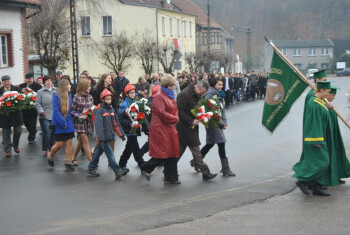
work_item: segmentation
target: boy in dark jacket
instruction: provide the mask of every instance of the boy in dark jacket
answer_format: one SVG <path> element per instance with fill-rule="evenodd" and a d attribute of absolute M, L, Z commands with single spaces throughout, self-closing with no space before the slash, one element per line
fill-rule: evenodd
<path fill-rule="evenodd" d="M 113 97 L 112 93 L 106 89 L 100 95 L 102 103 L 99 108 L 95 110 L 94 119 L 94 123 L 96 135 L 96 141 L 98 142 L 98 146 L 93 155 L 92 160 L 89 164 L 88 168 L 88 172 L 90 176 L 97 177 L 100 175 L 96 171 L 97 166 L 98 168 L 99 159 L 102 154 L 105 153 L 108 159 L 109 164 L 115 173 L 116 180 L 123 176 L 127 173 L 127 171 L 119 167 L 115 160 L 114 154 L 109 142 L 115 140 L 115 131 L 121 139 L 125 141 L 125 135 L 121 127 L 115 111 L 111 105 Z"/>
<path fill-rule="evenodd" d="M 132 84 L 128 84 L 124 89 L 124 93 L 126 97 L 124 101 L 121 105 L 118 113 L 118 117 L 127 137 L 127 140 L 125 148 L 120 158 L 119 164 L 122 169 L 129 171 L 129 170 L 126 166 L 128 161 L 132 154 L 134 155 L 134 159 L 138 164 L 140 166 L 145 162 L 143 158 L 144 153 L 149 150 L 146 147 L 141 150 L 138 142 L 137 137 L 141 135 L 140 127 L 137 129 L 135 134 L 131 134 L 130 132 L 133 127 L 133 123 L 129 117 L 126 112 L 128 108 L 132 103 L 136 102 L 135 98 L 136 94 L 136 89 Z M 147 135 L 149 131 L 149 125 L 145 123 L 141 126 L 143 130 Z"/>

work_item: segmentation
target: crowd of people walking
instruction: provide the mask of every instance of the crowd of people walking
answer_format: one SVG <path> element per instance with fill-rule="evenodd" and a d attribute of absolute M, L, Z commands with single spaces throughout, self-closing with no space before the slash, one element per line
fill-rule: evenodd
<path fill-rule="evenodd" d="M 137 163 L 141 173 L 147 180 L 151 180 L 151 175 L 155 167 L 164 165 L 164 184 L 180 184 L 177 163 L 188 147 L 194 159 L 189 162 L 194 169 L 202 174 L 203 180 L 213 180 L 217 175 L 210 172 L 209 166 L 203 160 L 212 147 L 217 143 L 222 167 L 221 173 L 225 176 L 236 176 L 231 170 L 225 148 L 226 139 L 224 132 L 228 127 L 225 110 L 235 103 L 239 104 L 243 101 L 248 101 L 265 97 L 267 78 L 266 74 L 257 74 L 253 71 L 249 74 L 233 74 L 229 73 L 205 74 L 183 72 L 176 75 L 170 74 L 157 74 L 140 77 L 135 85 L 131 84 L 122 71 L 117 74 L 113 72 L 99 75 L 97 81 L 90 76 L 87 71 L 81 73 L 77 84 L 73 85 L 70 76 L 64 75 L 59 70 L 54 78 L 49 76 L 39 77 L 35 83 L 33 74 L 27 74 L 24 79 L 24 83 L 17 86 L 11 85 L 11 76 L 2 76 L 2 86 L 0 90 L 0 96 L 7 92 L 14 91 L 22 93 L 24 88 L 29 88 L 36 92 L 35 108 L 22 109 L 11 112 L 9 117 L 0 114 L 0 126 L 3 132 L 3 145 L 7 157 L 11 157 L 13 149 L 16 153 L 20 153 L 19 144 L 23 123 L 28 131 L 28 144 L 34 144 L 37 133 L 37 123 L 39 119 L 42 138 L 42 150 L 47 159 L 49 166 L 54 167 L 58 151 L 65 145 L 65 157 L 64 164 L 67 171 L 73 171 L 79 166 L 77 157 L 80 152 L 84 153 L 88 162 L 88 175 L 95 177 L 99 176 L 98 170 L 99 160 L 103 152 L 107 157 L 109 165 L 114 172 L 117 179 L 125 175 L 130 171 L 127 164 L 132 154 Z M 191 112 L 201 98 L 211 98 L 218 97 L 222 120 L 217 126 L 206 128 L 206 144 L 200 149 L 199 130 L 198 126 L 200 122 Z M 141 99 L 147 102 L 147 107 L 150 111 L 146 122 L 139 123 L 140 117 L 134 119 L 130 117 L 133 104 Z M 117 136 L 127 142 L 118 162 L 114 154 L 115 141 Z M 137 141 L 140 135 L 147 135 L 148 141 L 142 145 Z M 97 143 L 93 146 L 89 146 L 89 138 L 93 134 Z M 148 153 L 150 157 L 149 161 L 144 161 L 144 155 Z M 73 149 L 73 138 L 77 138 L 76 144 Z M 11 140 L 11 128 L 13 128 L 13 140 Z"/>

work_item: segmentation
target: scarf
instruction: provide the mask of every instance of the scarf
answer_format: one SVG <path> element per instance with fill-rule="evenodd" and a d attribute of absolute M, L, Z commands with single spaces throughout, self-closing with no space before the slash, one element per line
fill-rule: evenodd
<path fill-rule="evenodd" d="M 161 89 L 169 98 L 174 99 L 175 99 L 175 97 L 174 90 L 169 89 L 164 87 L 161 87 Z"/>

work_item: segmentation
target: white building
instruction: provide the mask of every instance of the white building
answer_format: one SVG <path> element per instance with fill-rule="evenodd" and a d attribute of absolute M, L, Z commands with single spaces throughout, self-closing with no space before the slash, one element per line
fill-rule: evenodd
<path fill-rule="evenodd" d="M 27 33 L 26 8 L 36 8 L 40 11 L 40 0 L 2 0 L 0 3 L 0 77 L 4 75 L 9 75 L 12 79 L 12 84 L 17 85 L 23 82 L 24 75 L 29 72 L 28 56 Z"/>

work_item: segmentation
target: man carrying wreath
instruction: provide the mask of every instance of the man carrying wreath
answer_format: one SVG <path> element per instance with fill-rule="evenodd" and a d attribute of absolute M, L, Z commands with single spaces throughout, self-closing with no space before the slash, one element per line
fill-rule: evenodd
<path fill-rule="evenodd" d="M 195 167 L 199 169 L 202 173 L 203 180 L 209 180 L 215 178 L 218 174 L 211 174 L 209 168 L 203 159 L 200 149 L 199 130 L 198 125 L 200 121 L 194 117 L 191 111 L 198 103 L 200 97 L 206 93 L 209 87 L 208 81 L 200 80 L 196 84 L 192 84 L 183 90 L 177 97 L 177 103 L 179 115 L 179 121 L 177 124 L 177 128 L 179 140 L 179 149 L 180 157 L 182 156 L 188 146 L 193 156 L 193 163 Z"/>
<path fill-rule="evenodd" d="M 0 114 L 0 126 L 3 130 L 3 138 L 4 150 L 6 154 L 6 157 L 11 157 L 11 149 L 13 146 L 15 153 L 20 153 L 19 147 L 19 142 L 22 131 L 23 119 L 21 110 L 15 110 L 8 114 L 4 113 Z M 7 92 L 15 91 L 20 93 L 20 88 L 16 87 L 11 84 L 11 77 L 7 75 L 3 75 L 1 79 L 4 86 L 0 88 L 0 96 L 3 96 Z M 13 127 L 13 140 L 11 144 L 11 127 Z M 6 109 L 7 104 L 3 104 L 1 108 Z M 8 104 L 11 105 L 13 104 Z"/>

